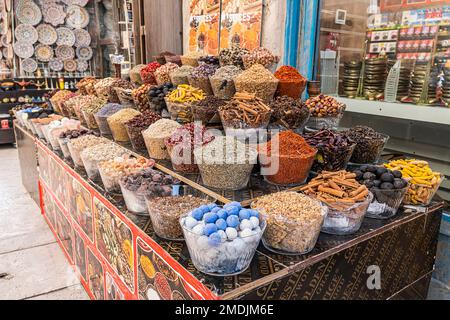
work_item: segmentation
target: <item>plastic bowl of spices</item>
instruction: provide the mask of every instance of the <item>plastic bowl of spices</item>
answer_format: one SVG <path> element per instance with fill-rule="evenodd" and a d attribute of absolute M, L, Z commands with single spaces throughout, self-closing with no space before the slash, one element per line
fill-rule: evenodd
<path fill-rule="evenodd" d="M 270 121 L 272 111 L 269 106 L 264 103 L 263 100 L 257 97 L 253 94 L 240 93 L 236 93 L 232 100 L 225 105 L 219 108 L 219 114 L 226 133 L 232 135 L 236 133 L 236 129 L 240 132 L 241 129 L 266 129 Z"/>
<path fill-rule="evenodd" d="M 99 98 L 93 95 L 88 95 L 90 96 L 77 96 L 72 98 L 65 103 L 68 104 L 70 103 L 72 109 L 76 116 L 82 123 L 82 124 L 86 125 L 86 122 L 82 112 L 82 110 L 84 107 L 89 105 Z"/>
<path fill-rule="evenodd" d="M 234 78 L 242 72 L 241 68 L 231 65 L 229 66 L 225 66 L 217 69 L 214 75 L 210 76 L 210 81 L 212 89 L 214 96 L 220 99 L 228 100 L 232 98 L 236 92 L 236 90 L 234 82 Z"/>
<path fill-rule="evenodd" d="M 379 219 L 388 219 L 396 215 L 402 203 L 409 188 L 409 184 L 407 180 L 403 179 L 403 175 L 401 171 L 393 171 L 381 166 L 368 165 L 364 165 L 354 171 L 356 178 L 359 183 L 363 184 L 373 193 L 374 197 L 372 202 L 369 206 L 366 216 L 370 218 Z"/>
<path fill-rule="evenodd" d="M 129 121 L 135 117 L 141 114 L 140 112 L 134 109 L 128 108 L 124 108 L 119 111 L 111 116 L 107 118 L 107 121 L 113 137 L 115 141 L 120 142 L 129 142 L 130 140 L 125 125 L 125 123 Z"/>
<path fill-rule="evenodd" d="M 150 168 L 154 166 L 155 162 L 152 160 L 148 160 L 142 157 L 135 158 L 125 155 L 126 156 L 116 157 L 106 161 L 102 161 L 98 162 L 98 168 L 103 185 L 106 191 L 110 193 L 120 193 L 120 187 L 119 180 L 124 176 L 136 173 L 144 169 Z"/>
<path fill-rule="evenodd" d="M 204 185 L 215 189 L 224 190 L 240 190 L 247 187 L 253 167 L 257 162 L 257 153 L 256 148 L 245 144 L 239 141 L 237 137 L 229 136 L 219 136 L 209 143 L 199 148 L 194 151 L 195 160 L 198 165 L 202 179 Z"/>
<path fill-rule="evenodd" d="M 100 144 L 85 148 L 80 155 L 89 178 L 93 181 L 97 181 L 100 177 L 99 173 L 98 164 L 99 162 L 104 161 L 115 158 L 115 157 L 122 156 L 129 153 L 129 151 L 112 142 L 107 142 L 109 143 Z"/>
<path fill-rule="evenodd" d="M 111 136 L 112 134 L 107 121 L 107 118 L 111 116 L 121 110 L 125 108 L 124 106 L 119 104 L 113 103 L 109 103 L 105 105 L 94 115 L 96 122 L 101 134 L 105 136 Z"/>
<path fill-rule="evenodd" d="M 92 146 L 99 144 L 111 142 L 104 137 L 98 137 L 94 135 L 83 135 L 77 138 L 71 139 L 68 143 L 68 147 L 73 161 L 76 167 L 85 167 L 81 157 L 81 152 L 85 149 Z"/>
<path fill-rule="evenodd" d="M 145 84 L 137 88 L 132 91 L 132 97 L 137 110 L 141 112 L 145 111 L 150 109 L 149 99 L 148 94 L 153 85 L 147 84 Z"/>
<path fill-rule="evenodd" d="M 161 238 L 169 240 L 178 241 L 183 240 L 183 232 L 179 221 L 182 216 L 203 205 L 207 205 L 216 201 L 217 200 L 189 186 L 181 185 L 174 185 L 169 196 L 148 195 L 146 198 L 147 205 L 153 228 L 156 234 Z"/>
<path fill-rule="evenodd" d="M 274 99 L 269 105 L 272 110 L 272 114 L 270 128 L 281 130 L 292 130 L 295 132 L 300 134 L 303 133 L 304 128 L 310 117 L 310 113 L 308 108 L 303 105 L 301 101 L 287 96 L 279 96 Z"/>
<path fill-rule="evenodd" d="M 133 148 L 136 151 L 145 151 L 146 147 L 144 139 L 142 133 L 145 130 L 151 125 L 157 121 L 161 119 L 161 116 L 151 111 L 146 111 L 141 114 L 135 117 L 129 121 L 125 123 L 125 126 Z"/>
<path fill-rule="evenodd" d="M 356 179 L 356 174 L 343 170 L 342 171 L 332 172 L 324 171 L 301 189 L 304 193 L 323 202 L 329 209 L 328 214 L 325 220 L 322 232 L 335 235 L 347 235 L 356 233 L 360 228 L 369 206 L 373 199 L 373 195 L 365 185 L 361 185 Z"/>
<path fill-rule="evenodd" d="M 108 93 L 109 89 L 112 85 L 117 79 L 118 78 L 106 77 L 108 78 L 101 79 L 96 82 L 94 86 L 95 92 L 97 97 L 100 98 L 105 99 L 107 102 L 108 98 Z"/>
<path fill-rule="evenodd" d="M 64 156 L 67 160 L 71 158 L 71 154 L 69 149 L 68 144 L 71 139 L 74 139 L 79 137 L 83 135 L 95 135 L 93 130 L 83 129 L 79 128 L 81 129 L 67 130 L 59 134 L 58 141 Z"/>
<path fill-rule="evenodd" d="M 189 83 L 192 87 L 200 88 L 206 95 L 213 95 L 213 92 L 209 78 L 210 76 L 214 75 L 218 67 L 219 66 L 207 64 L 203 64 L 198 67 L 194 68 L 194 69 L 188 77 Z"/>
<path fill-rule="evenodd" d="M 302 94 L 306 88 L 307 82 L 306 78 L 301 75 L 296 68 L 289 66 L 282 66 L 276 71 L 274 75 L 279 81 L 279 82 L 276 94 L 278 96 L 288 96 L 295 99 L 300 99 Z"/>
<path fill-rule="evenodd" d="M 171 196 L 173 186 L 179 183 L 176 179 L 171 176 L 156 170 L 150 169 L 144 169 L 144 170 L 124 176 L 119 180 L 119 182 L 126 206 L 129 211 L 136 214 L 148 214 L 148 208 L 146 204 L 146 197 L 162 197 Z"/>
<path fill-rule="evenodd" d="M 264 102 L 269 103 L 273 98 L 277 89 L 279 80 L 268 70 L 263 66 L 259 64 L 256 64 L 239 74 L 234 79 L 236 90 L 239 93 L 245 93 L 243 92 L 254 94 Z"/>
<path fill-rule="evenodd" d="M 261 166 L 261 173 L 268 182 L 279 185 L 294 185 L 303 184 L 307 179 L 317 153 L 317 149 L 313 148 L 306 142 L 304 138 L 292 131 L 283 131 L 276 135 L 268 142 L 259 146 L 259 159 Z"/>
<path fill-rule="evenodd" d="M 200 125 L 196 125 L 195 123 L 190 123 L 178 128 L 170 137 L 165 140 L 165 144 L 171 160 L 173 169 L 176 171 L 186 173 L 198 173 L 198 168 L 194 158 L 194 150 L 210 142 L 214 139 L 214 136 L 208 133 L 206 128 Z"/>
<path fill-rule="evenodd" d="M 93 86 L 97 81 L 98 80 L 94 77 L 92 76 L 88 76 L 86 77 L 85 77 L 78 82 L 75 87 L 77 88 L 80 93 L 80 94 L 85 95 L 92 94 L 92 90 Z"/>
<path fill-rule="evenodd" d="M 107 91 L 108 95 L 108 101 L 111 103 L 120 103 L 120 101 L 118 95 L 116 91 L 116 88 L 127 89 L 134 89 L 134 85 L 130 82 L 127 80 L 117 78 L 119 79 L 115 79 L 115 80 L 108 89 Z"/>
<path fill-rule="evenodd" d="M 218 115 L 218 111 L 220 107 L 224 106 L 227 102 L 224 100 L 219 99 L 214 96 L 207 96 L 205 99 L 192 103 L 191 109 L 192 111 L 194 121 L 201 121 L 204 126 L 210 123 L 220 123 L 220 119 Z"/>
<path fill-rule="evenodd" d="M 95 118 L 95 115 L 106 103 L 108 101 L 102 98 L 97 98 L 95 99 L 94 99 L 88 104 L 82 107 L 81 110 L 84 119 L 89 129 L 98 129 L 98 125 Z"/>
<path fill-rule="evenodd" d="M 176 89 L 176 88 L 173 84 L 169 83 L 166 83 L 160 86 L 155 86 L 151 88 L 148 92 L 149 110 L 160 115 L 162 114 L 165 109 L 167 109 L 167 107 L 165 97 L 171 93 L 172 91 Z"/>
<path fill-rule="evenodd" d="M 373 129 L 369 127 L 363 126 L 357 126 L 348 130 L 344 131 L 356 144 L 356 146 L 350 161 L 356 164 L 370 164 L 377 163 L 380 159 L 382 153 L 389 139 L 389 136 L 377 132 Z"/>
<path fill-rule="evenodd" d="M 344 104 L 338 102 L 335 98 L 328 96 L 321 95 L 309 99 L 304 103 L 309 109 L 311 113 L 311 116 L 306 126 L 316 129 L 320 130 L 325 129 L 337 129 L 342 118 L 346 107 Z"/>
<path fill-rule="evenodd" d="M 445 178 L 443 174 L 432 170 L 428 162 L 422 160 L 410 159 L 401 159 L 392 161 L 384 165 L 388 169 L 395 171 L 400 171 L 405 179 L 409 180 L 410 186 L 404 199 L 403 204 L 407 205 L 422 206 L 426 206 L 430 205 L 434 197 L 439 189 Z"/>
<path fill-rule="evenodd" d="M 197 67 L 199 65 L 198 60 L 202 55 L 201 53 L 197 52 L 190 52 L 180 57 L 181 59 L 182 65 L 188 65 L 193 67 Z"/>
<path fill-rule="evenodd" d="M 348 163 L 355 149 L 356 144 L 348 135 L 341 133 L 328 130 L 321 130 L 320 132 L 305 134 L 304 137 L 307 143 L 318 150 L 312 170 L 319 173 L 323 171 L 337 171 L 346 169 Z"/>
<path fill-rule="evenodd" d="M 275 65 L 279 62 L 279 57 L 272 54 L 268 49 L 261 47 L 259 47 L 254 49 L 249 53 L 242 56 L 243 63 L 245 69 L 249 69 L 252 65 L 258 64 L 262 65 L 266 68 L 269 69 Z"/>
<path fill-rule="evenodd" d="M 263 244 L 269 250 L 276 253 L 284 255 L 297 255 L 306 254 L 312 251 L 315 246 L 328 211 L 328 207 L 324 206 L 318 201 L 300 193 L 292 192 L 280 192 L 258 198 L 251 204 L 251 208 L 259 211 L 263 215 L 267 222 L 267 226 L 266 231 L 263 236 Z"/>
<path fill-rule="evenodd" d="M 132 94 L 134 89 L 127 89 L 116 87 L 115 90 L 120 103 L 122 105 L 125 107 L 132 107 L 134 104 L 134 100 Z"/>
<path fill-rule="evenodd" d="M 242 57 L 250 52 L 247 49 L 234 46 L 231 48 L 229 48 L 221 50 L 219 54 L 219 58 L 220 66 L 222 66 L 233 65 L 242 69 L 244 68 L 244 65 Z"/>
<path fill-rule="evenodd" d="M 166 97 L 166 104 L 172 120 L 177 121 L 181 123 L 188 123 L 192 122 L 193 118 L 192 111 L 192 103 L 202 100 L 206 97 L 205 93 L 201 89 L 193 87 L 189 85 L 180 85 Z"/>
<path fill-rule="evenodd" d="M 157 62 L 151 62 L 140 70 L 140 77 L 144 85 L 145 84 L 149 84 L 153 85 L 156 84 L 156 79 L 154 74 L 156 70 L 160 67 L 161 67 L 161 64 Z"/>
<path fill-rule="evenodd" d="M 173 120 L 165 119 L 161 119 L 150 125 L 148 129 L 142 132 L 145 144 L 150 157 L 154 159 L 159 160 L 170 159 L 170 157 L 165 144 L 165 139 L 169 138 L 181 125 Z"/>
<path fill-rule="evenodd" d="M 247 270 L 253 258 L 262 236 L 266 228 L 266 222 L 261 214 L 256 210 L 244 209 L 238 202 L 233 202 L 221 207 L 214 204 L 203 205 L 193 210 L 179 220 L 183 231 L 185 240 L 193 263 L 196 268 L 203 273 L 215 276 L 230 276 L 239 274 Z"/>
<path fill-rule="evenodd" d="M 129 74 L 131 82 L 132 82 L 138 85 L 142 85 L 143 83 L 141 76 L 140 72 L 141 74 L 142 69 L 146 68 L 146 65 L 142 64 L 138 64 L 140 65 L 137 65 L 131 69 Z"/>
<path fill-rule="evenodd" d="M 183 84 L 189 84 L 189 80 L 188 77 L 192 72 L 194 69 L 194 67 L 187 65 L 181 67 L 170 72 L 170 78 L 173 85 L 177 86 Z"/>
<path fill-rule="evenodd" d="M 159 85 L 162 85 L 166 83 L 170 83 L 171 79 L 170 78 L 170 73 L 179 68 L 180 67 L 176 64 L 172 63 L 166 63 L 166 64 L 157 69 L 154 74 L 156 79 L 156 83 Z"/>

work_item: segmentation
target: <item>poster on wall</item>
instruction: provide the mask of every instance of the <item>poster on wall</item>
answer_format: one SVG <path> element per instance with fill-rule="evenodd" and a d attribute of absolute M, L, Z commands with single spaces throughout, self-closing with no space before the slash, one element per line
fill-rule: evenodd
<path fill-rule="evenodd" d="M 263 0 L 190 0 L 190 7 L 189 34 L 189 51 L 201 52 L 207 54 L 216 55 L 220 49 L 231 47 L 233 45 L 238 45 L 246 48 L 250 50 L 259 46 L 261 39 L 261 28 L 263 4 Z"/>

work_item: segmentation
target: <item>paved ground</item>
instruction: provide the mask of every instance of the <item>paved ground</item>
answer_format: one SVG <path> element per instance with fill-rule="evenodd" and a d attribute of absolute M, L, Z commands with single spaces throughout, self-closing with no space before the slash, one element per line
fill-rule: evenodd
<path fill-rule="evenodd" d="M 10 146 L 0 146 L 0 273 L 0 299 L 88 299 L 88 297 L 65 258 L 54 237 L 40 213 L 39 208 L 29 196 L 21 183 L 19 164 L 16 149 Z"/>

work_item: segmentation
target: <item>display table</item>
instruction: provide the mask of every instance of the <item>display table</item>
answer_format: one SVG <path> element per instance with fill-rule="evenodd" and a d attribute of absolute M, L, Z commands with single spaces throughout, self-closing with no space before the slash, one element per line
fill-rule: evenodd
<path fill-rule="evenodd" d="M 39 166 L 39 182 L 42 213 L 56 237 L 69 262 L 73 266 L 90 297 L 94 299 L 255 299 L 259 300 L 322 299 L 425 299 L 434 264 L 443 204 L 435 202 L 423 213 L 410 213 L 400 212 L 395 218 L 385 221 L 365 219 L 361 230 L 353 236 L 332 236 L 321 234 L 315 248 L 310 254 L 297 256 L 278 255 L 266 250 L 261 243 L 250 266 L 242 275 L 228 277 L 211 277 L 197 271 L 192 263 L 185 243 L 160 239 L 155 235 L 148 216 L 136 216 L 126 211 L 121 196 L 106 194 L 100 185 L 88 180 L 85 173 L 75 169 L 42 141 L 36 138 Z M 374 270 L 380 270 L 381 290 L 370 287 Z M 164 168 L 165 172 L 171 172 L 170 168 Z"/>

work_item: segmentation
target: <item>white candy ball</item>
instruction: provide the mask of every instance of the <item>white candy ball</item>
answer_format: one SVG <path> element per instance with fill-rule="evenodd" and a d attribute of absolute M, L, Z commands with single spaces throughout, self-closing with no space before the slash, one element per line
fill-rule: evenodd
<path fill-rule="evenodd" d="M 240 238 L 235 238 L 237 239 L 233 240 L 232 245 L 233 245 L 235 250 L 236 250 L 238 254 L 244 250 L 246 246 L 246 243 Z"/>
<path fill-rule="evenodd" d="M 249 229 L 250 229 L 250 230 L 254 228 L 252 222 L 250 220 L 246 219 L 244 219 L 243 221 L 242 219 L 240 226 L 240 230 L 245 231 L 243 230 Z"/>
<path fill-rule="evenodd" d="M 209 248 L 208 237 L 204 236 L 202 236 L 197 239 L 197 245 L 199 249 L 204 249 Z"/>
<path fill-rule="evenodd" d="M 194 228 L 198 223 L 197 220 L 190 216 L 189 216 L 185 219 L 184 223 L 187 228 L 190 229 Z"/>
<path fill-rule="evenodd" d="M 251 216 L 250 221 L 252 225 L 252 229 L 259 227 L 259 223 L 260 223 L 258 218 L 254 217 L 252 217 Z"/>
<path fill-rule="evenodd" d="M 218 233 L 221 237 L 223 243 L 224 242 L 227 240 L 227 234 L 224 232 L 226 231 L 220 230 L 219 229 Z"/>
<path fill-rule="evenodd" d="M 255 234 L 260 234 L 262 230 L 261 229 L 258 225 L 254 230 L 253 230 Z"/>
<path fill-rule="evenodd" d="M 203 235 L 204 233 L 204 225 L 202 224 L 197 224 L 192 230 L 195 234 L 199 235 Z"/>
<path fill-rule="evenodd" d="M 234 228 L 228 227 L 230 228 L 227 228 L 225 232 L 229 240 L 233 240 L 237 238 L 238 234 L 237 230 Z"/>

